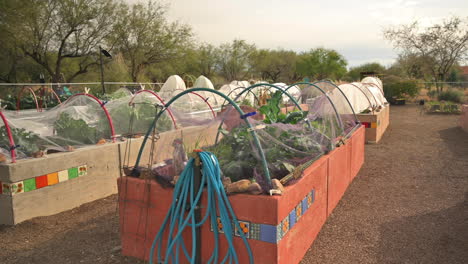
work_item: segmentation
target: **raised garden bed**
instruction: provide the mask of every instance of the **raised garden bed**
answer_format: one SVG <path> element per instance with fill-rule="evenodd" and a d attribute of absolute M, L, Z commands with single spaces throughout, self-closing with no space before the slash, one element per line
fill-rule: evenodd
<path fill-rule="evenodd" d="M 390 105 L 387 105 L 378 112 L 364 113 L 358 114 L 356 115 L 358 119 L 365 127 L 365 137 L 366 143 L 378 143 L 382 137 L 386 130 L 389 124 L 390 120 Z"/>
<path fill-rule="evenodd" d="M 431 102 L 427 102 L 424 106 L 424 109 L 426 113 L 433 114 L 460 114 L 461 112 L 460 105 L 456 103 L 448 102 L 442 102 L 435 101 Z"/>
<path fill-rule="evenodd" d="M 285 192 L 280 196 L 273 196 L 238 194 L 229 197 L 232 206 L 253 251 L 255 263 L 298 263 L 312 243 L 319 232 L 327 217 L 336 206 L 352 180 L 356 176 L 364 161 L 364 144 L 365 140 L 364 127 L 361 126 L 339 147 L 318 159 L 303 171 L 303 177 L 295 184 L 285 187 Z M 151 244 L 170 206 L 172 198 L 172 188 L 162 188 L 160 184 L 155 181 L 129 177 L 118 178 L 119 186 L 119 203 L 122 249 L 122 255 L 148 260 Z M 202 255 L 202 263 L 206 262 L 212 253 L 214 242 L 211 228 L 218 228 L 222 233 L 222 226 L 214 227 L 206 224 L 201 227 Z M 248 258 L 241 239 L 235 236 L 234 243 L 239 255 L 239 263 L 248 263 Z M 220 236 L 220 256 L 227 251 L 227 242 Z M 189 235 L 187 232 L 186 246 L 190 248 Z M 202 207 L 206 205 L 206 199 L 202 199 Z"/>

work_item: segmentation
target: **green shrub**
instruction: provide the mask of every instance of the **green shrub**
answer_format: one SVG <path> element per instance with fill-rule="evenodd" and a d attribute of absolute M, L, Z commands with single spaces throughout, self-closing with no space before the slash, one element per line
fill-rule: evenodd
<path fill-rule="evenodd" d="M 413 97 L 417 95 L 419 91 L 419 88 L 416 81 L 414 80 L 404 80 L 396 78 L 386 78 L 384 82 L 384 90 L 385 96 L 389 101 L 392 99 L 396 99 L 408 97 Z"/>
<path fill-rule="evenodd" d="M 437 96 L 437 90 L 430 90 L 427 94 L 429 97 L 434 98 Z"/>
<path fill-rule="evenodd" d="M 448 101 L 457 103 L 461 103 L 462 101 L 463 93 L 459 92 L 461 91 L 453 90 L 448 90 L 440 93 L 439 97 L 438 95 L 438 100 L 441 101 Z"/>

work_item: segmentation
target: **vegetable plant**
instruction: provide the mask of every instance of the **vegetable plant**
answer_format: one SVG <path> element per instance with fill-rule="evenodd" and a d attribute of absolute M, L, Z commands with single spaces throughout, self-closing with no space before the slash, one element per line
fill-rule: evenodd
<path fill-rule="evenodd" d="M 11 132 L 15 143 L 18 147 L 17 146 L 17 151 L 23 153 L 27 156 L 31 156 L 35 152 L 39 151 L 41 149 L 41 145 L 45 143 L 44 140 L 39 137 L 39 135 L 25 129 L 21 128 L 11 128 Z M 6 130 L 5 125 L 0 128 L 0 147 L 9 150 L 10 148 L 10 144 Z"/>
<path fill-rule="evenodd" d="M 292 124 L 296 124 L 307 116 L 308 111 L 295 111 L 287 113 L 288 114 L 281 113 L 281 109 L 280 107 L 282 99 L 282 91 L 276 91 L 271 97 L 270 99 L 267 99 L 267 103 L 259 108 L 260 112 L 265 115 L 264 123 L 268 124 L 277 123 Z"/>
<path fill-rule="evenodd" d="M 104 132 L 100 132 L 96 127 L 92 127 L 87 124 L 84 120 L 80 119 L 75 119 L 71 117 L 68 113 L 60 113 L 59 118 L 55 121 L 54 126 L 56 132 L 58 136 L 64 139 L 72 141 L 75 144 L 96 144 L 100 138 L 107 136 L 108 138 L 109 134 L 105 135 Z"/>

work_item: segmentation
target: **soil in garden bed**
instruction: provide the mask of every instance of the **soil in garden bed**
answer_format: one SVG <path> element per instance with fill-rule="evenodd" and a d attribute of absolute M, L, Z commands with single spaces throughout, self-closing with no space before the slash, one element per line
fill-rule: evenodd
<path fill-rule="evenodd" d="M 366 145 L 366 160 L 363 167 L 330 217 L 302 263 L 464 263 L 468 258 L 466 247 L 468 243 L 468 137 L 457 125 L 458 116 L 444 115 L 423 115 L 418 106 L 406 106 L 391 108 L 391 123 L 380 143 L 375 145 Z M 145 263 L 138 260 L 121 256 L 119 249 L 120 242 L 116 199 L 115 195 L 54 216 L 37 218 L 12 227 L 0 226 L 0 263 L 48 263 L 52 264 L 73 263 Z"/>

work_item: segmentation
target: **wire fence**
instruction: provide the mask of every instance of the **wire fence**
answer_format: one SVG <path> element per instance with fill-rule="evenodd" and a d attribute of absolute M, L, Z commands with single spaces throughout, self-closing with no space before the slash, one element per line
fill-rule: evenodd
<path fill-rule="evenodd" d="M 104 89 L 102 83 L 98 82 L 85 82 L 83 83 L 0 83 L 0 99 L 5 99 L 9 96 L 17 97 L 26 90 L 35 92 L 39 97 L 41 93 L 46 93 L 52 89 L 57 95 L 69 95 L 85 91 L 85 87 L 91 94 L 103 94 L 105 89 L 105 93 L 111 93 L 123 88 L 127 89 L 133 92 L 143 89 L 159 91 L 164 83 L 144 83 L 122 82 L 104 82 Z"/>

